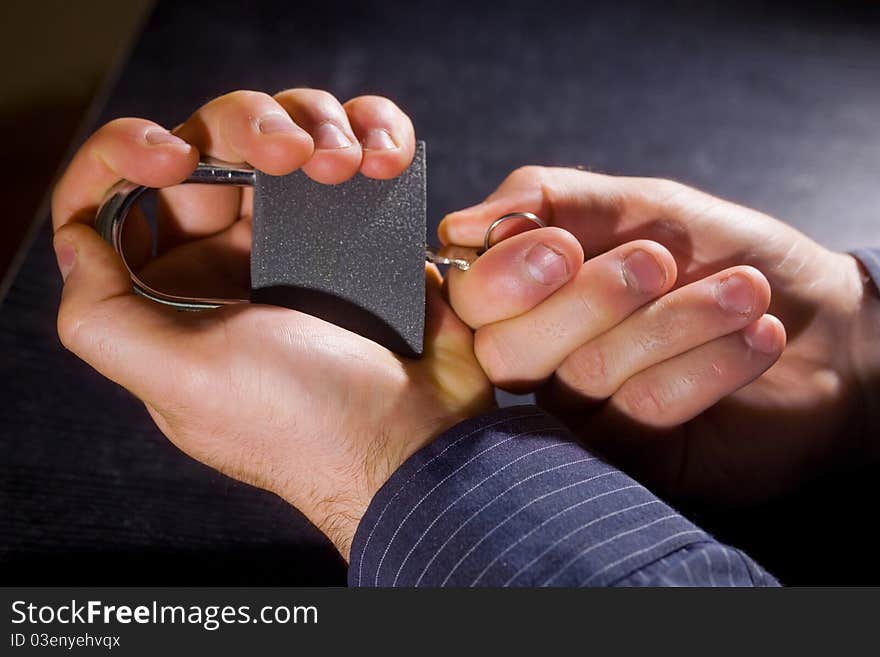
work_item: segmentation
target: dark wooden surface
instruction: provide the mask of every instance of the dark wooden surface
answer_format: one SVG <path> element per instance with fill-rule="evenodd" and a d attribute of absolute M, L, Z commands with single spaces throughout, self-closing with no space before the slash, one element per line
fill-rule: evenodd
<path fill-rule="evenodd" d="M 671 176 L 782 217 L 836 249 L 878 242 L 880 145 L 880 19 L 877 9 L 863 4 L 746 3 L 546 2 L 489 3 L 327 2 L 167 2 L 159 5 L 104 109 L 101 121 L 124 115 L 148 116 L 171 127 L 207 98 L 241 87 L 272 91 L 299 84 L 327 88 L 343 98 L 369 92 L 388 94 L 410 113 L 429 150 L 429 213 L 434 222 L 445 212 L 481 199 L 513 168 L 524 163 L 583 165 L 606 172 Z M 274 497 L 229 480 L 184 457 L 164 440 L 136 401 L 63 351 L 53 330 L 60 285 L 46 227 L 33 245 L 0 314 L 0 580 L 5 584 L 275 584 L 344 583 L 344 568 L 325 541 L 295 512 Z M 776 505 L 745 516 L 711 520 L 721 534 L 741 542 L 789 582 L 876 582 L 869 559 L 877 550 L 851 527 L 877 502 L 875 479 L 833 483 L 837 498 L 824 489 L 811 490 L 796 511 Z"/>

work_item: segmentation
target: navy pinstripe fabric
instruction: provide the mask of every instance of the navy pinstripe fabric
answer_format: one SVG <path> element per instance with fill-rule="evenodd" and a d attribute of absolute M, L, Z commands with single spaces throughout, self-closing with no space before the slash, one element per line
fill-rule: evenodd
<path fill-rule="evenodd" d="M 851 254 L 861 261 L 873 281 L 876 288 L 880 291 L 880 248 L 864 248 L 852 251 Z"/>
<path fill-rule="evenodd" d="M 375 496 L 356 533 L 351 550 L 349 585 L 356 586 L 572 586 L 707 585 L 730 586 L 775 585 L 775 580 L 741 552 L 719 543 L 629 477 L 583 448 L 559 422 L 535 407 L 508 408 L 461 423 L 409 459 Z"/>

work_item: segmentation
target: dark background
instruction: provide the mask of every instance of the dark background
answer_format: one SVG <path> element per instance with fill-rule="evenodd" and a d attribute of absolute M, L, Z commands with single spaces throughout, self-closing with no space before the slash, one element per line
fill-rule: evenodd
<path fill-rule="evenodd" d="M 172 127 L 205 100 L 239 87 L 269 91 L 304 85 L 326 88 L 341 98 L 377 92 L 396 100 L 413 118 L 419 137 L 428 141 L 430 230 L 445 212 L 479 201 L 512 169 L 524 163 L 578 165 L 605 172 L 672 177 L 776 215 L 833 248 L 843 249 L 878 242 L 880 195 L 880 10 L 872 3 L 534 2 L 530 3 L 306 2 L 163 2 L 153 11 L 97 122 L 124 115 L 146 116 Z M 5 584 L 344 584 L 344 567 L 324 539 L 293 510 L 273 496 L 232 481 L 184 457 L 159 434 L 138 402 L 62 350 L 54 333 L 54 315 L 61 286 L 46 225 L 42 225 L 0 310 L 0 580 Z M 878 583 L 872 564 L 878 549 L 864 525 L 876 510 L 876 474 L 868 472 L 818 484 L 799 497 L 742 514 L 718 514 L 702 520 L 723 537 L 745 548 L 787 583 Z M 28 66 L 25 52 L 16 65 Z"/>
<path fill-rule="evenodd" d="M 0 5 L 0 114 L 0 132 L 3 136 L 0 175 L 2 181 L 3 218 L 0 222 L 0 300 L 4 296 L 22 254 L 20 247 L 34 226 L 41 202 L 78 129 L 86 122 L 90 105 L 98 109 L 100 91 L 117 67 L 124 63 L 127 48 L 139 34 L 139 29 L 152 4 L 151 0 L 77 0 L 4 0 Z"/>

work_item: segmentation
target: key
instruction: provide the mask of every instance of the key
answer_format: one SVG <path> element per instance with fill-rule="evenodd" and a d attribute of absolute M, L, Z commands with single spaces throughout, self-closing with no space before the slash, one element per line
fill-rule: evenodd
<path fill-rule="evenodd" d="M 467 271 L 478 256 L 478 250 L 474 248 L 451 246 L 441 247 L 441 248 L 426 246 L 425 251 L 425 260 L 434 264 L 445 266 L 451 266 L 463 271 Z"/>
<path fill-rule="evenodd" d="M 452 245 L 448 245 L 440 248 L 427 246 L 425 252 L 426 261 L 439 265 L 451 266 L 463 271 L 468 271 L 475 260 L 493 245 L 491 239 L 494 232 L 504 222 L 517 219 L 525 219 L 533 223 L 537 227 L 546 227 L 546 223 L 536 215 L 530 212 L 513 212 L 505 215 L 494 221 L 489 227 L 486 232 L 482 249 Z"/>

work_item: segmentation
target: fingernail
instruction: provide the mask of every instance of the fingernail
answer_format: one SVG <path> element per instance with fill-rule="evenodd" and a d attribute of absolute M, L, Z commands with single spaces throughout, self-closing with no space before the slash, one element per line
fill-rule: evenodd
<path fill-rule="evenodd" d="M 552 285 L 568 279 L 568 264 L 565 258 L 561 253 L 542 243 L 538 243 L 529 249 L 524 258 L 527 270 L 530 276 L 539 283 L 543 285 Z"/>
<path fill-rule="evenodd" d="M 760 353 L 771 354 L 776 352 L 778 348 L 778 341 L 771 323 L 758 320 L 743 330 L 742 334 L 745 341 L 749 348 Z"/>
<path fill-rule="evenodd" d="M 268 134 L 291 133 L 297 132 L 300 130 L 289 116 L 281 114 L 269 114 L 260 119 L 258 125 L 259 129 L 262 134 Z"/>
<path fill-rule="evenodd" d="M 623 271 L 625 279 L 628 285 L 640 293 L 653 293 L 662 289 L 666 281 L 666 274 L 665 270 L 652 255 L 640 249 L 632 252 L 623 260 Z"/>
<path fill-rule="evenodd" d="M 56 259 L 64 282 L 75 264 L 76 258 L 76 249 L 68 242 L 59 240 L 55 244 Z"/>
<path fill-rule="evenodd" d="M 363 141 L 363 146 L 364 150 L 393 150 L 399 148 L 393 140 L 389 132 L 383 129 L 378 128 L 374 128 L 367 133 Z"/>
<path fill-rule="evenodd" d="M 328 121 L 317 126 L 314 137 L 316 148 L 329 150 L 349 148 L 353 143 L 338 126 L 333 123 Z"/>
<path fill-rule="evenodd" d="M 151 128 L 145 133 L 144 138 L 146 142 L 152 145 L 162 145 L 169 144 L 179 146 L 184 146 L 189 147 L 189 144 L 182 139 L 168 131 L 158 128 Z"/>
<path fill-rule="evenodd" d="M 725 311 L 737 314 L 748 315 L 754 307 L 755 303 L 755 293 L 754 288 L 750 281 L 745 277 L 739 274 L 733 274 L 721 282 L 718 286 L 717 296 L 719 304 Z"/>

